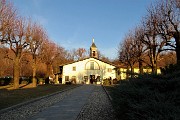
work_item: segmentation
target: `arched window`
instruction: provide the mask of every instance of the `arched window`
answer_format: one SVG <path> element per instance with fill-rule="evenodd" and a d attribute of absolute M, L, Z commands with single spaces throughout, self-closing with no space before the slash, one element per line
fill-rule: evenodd
<path fill-rule="evenodd" d="M 85 69 L 88 70 L 100 70 L 100 66 L 99 66 L 98 62 L 94 61 L 95 60 L 92 60 L 88 61 L 85 65 Z"/>
<path fill-rule="evenodd" d="M 95 55 L 95 51 L 93 51 L 93 57 L 97 56 Z"/>
<path fill-rule="evenodd" d="M 94 62 L 90 62 L 90 70 L 94 70 Z"/>

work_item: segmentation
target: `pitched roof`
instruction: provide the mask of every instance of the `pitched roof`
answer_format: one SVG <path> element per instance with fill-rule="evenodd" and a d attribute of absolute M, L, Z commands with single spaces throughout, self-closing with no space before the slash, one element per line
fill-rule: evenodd
<path fill-rule="evenodd" d="M 94 42 L 93 42 L 91 46 L 92 47 L 97 48 Z"/>
<path fill-rule="evenodd" d="M 75 63 L 81 61 L 88 59 L 93 58 L 100 61 L 111 65 L 117 67 L 116 65 L 110 62 L 105 61 L 97 58 L 95 57 L 89 57 L 76 61 L 71 62 L 64 64 L 58 66 L 62 66 Z"/>

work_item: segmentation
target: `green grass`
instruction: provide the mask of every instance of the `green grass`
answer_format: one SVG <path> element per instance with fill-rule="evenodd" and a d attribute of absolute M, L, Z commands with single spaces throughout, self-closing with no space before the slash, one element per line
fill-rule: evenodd
<path fill-rule="evenodd" d="M 31 88 L 21 89 L 14 90 L 0 89 L 0 109 L 6 108 L 11 106 L 20 103 L 36 98 L 47 95 L 54 93 L 58 91 L 60 91 L 70 88 L 77 86 L 79 85 L 41 85 L 35 88 Z"/>
<path fill-rule="evenodd" d="M 113 106 L 115 110 L 116 115 L 119 120 L 180 120 L 180 79 L 179 72 L 177 72 L 176 76 L 175 74 L 167 76 L 153 76 L 149 75 L 141 76 L 140 78 L 132 79 L 131 79 L 127 81 L 122 81 L 119 85 L 111 86 L 106 86 L 106 88 L 109 92 L 113 100 L 112 101 Z"/>

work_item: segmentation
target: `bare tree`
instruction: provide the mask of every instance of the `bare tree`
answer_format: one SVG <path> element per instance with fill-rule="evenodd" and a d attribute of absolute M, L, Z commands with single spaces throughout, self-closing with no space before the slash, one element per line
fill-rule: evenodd
<path fill-rule="evenodd" d="M 43 41 L 47 40 L 47 35 L 42 26 L 41 26 L 36 23 L 35 23 L 32 25 L 31 26 L 32 22 L 30 21 L 29 20 L 29 25 L 27 35 L 29 36 L 28 39 L 29 45 L 30 43 L 29 49 L 32 56 L 32 71 L 33 69 L 32 76 L 33 74 L 32 78 L 33 77 L 32 79 L 33 87 L 36 87 L 37 85 L 36 73 L 37 67 L 37 57 L 39 56 L 40 52 L 41 45 L 43 44 Z"/>
<path fill-rule="evenodd" d="M 143 74 L 143 63 L 146 61 L 144 60 L 146 49 L 147 51 L 147 47 L 142 41 L 144 38 L 144 32 L 143 28 L 139 26 L 140 27 L 136 27 L 134 33 L 134 37 L 133 35 L 134 39 L 133 37 L 134 41 L 134 46 L 135 48 L 133 49 L 137 50 L 135 52 L 136 55 L 135 55 L 137 59 L 138 65 L 139 63 L 139 68 L 140 74 Z"/>
<path fill-rule="evenodd" d="M 11 50 L 5 47 L 0 47 L 0 64 L 1 62 L 0 67 L 0 77 L 8 76 L 12 76 L 13 74 L 13 70 L 12 72 L 13 67 L 13 63 L 11 58 L 13 58 L 13 54 Z"/>
<path fill-rule="evenodd" d="M 26 77 L 32 76 L 32 67 L 31 63 L 32 61 L 32 57 L 30 53 L 26 52 L 27 53 L 23 53 L 23 56 L 20 61 L 20 76 L 23 77 L 23 76 Z"/>
<path fill-rule="evenodd" d="M 151 12 L 150 11 L 148 15 L 147 15 L 142 23 L 143 24 L 144 38 L 140 40 L 146 45 L 147 48 L 147 52 L 146 52 L 149 58 L 150 64 L 146 63 L 151 67 L 152 71 L 152 73 L 157 74 L 157 68 L 160 51 L 161 53 L 165 44 L 164 40 L 160 37 L 157 31 L 158 22 L 156 21 L 158 20 L 157 15 L 155 15 Z"/>
<path fill-rule="evenodd" d="M 13 5 L 9 3 L 3 3 L 1 0 L 0 3 L 1 3 L 0 10 L 0 40 L 1 44 L 5 43 L 7 40 L 7 33 L 8 29 L 10 33 L 11 32 L 10 28 L 15 19 L 16 19 L 17 15 L 16 10 L 15 10 Z"/>
<path fill-rule="evenodd" d="M 4 4 L 1 10 L 1 18 L 0 16 L 1 22 L 1 30 L 0 28 L 1 34 L 1 43 L 3 43 L 7 45 L 13 52 L 15 56 L 13 59 L 13 71 L 14 87 L 15 89 L 19 88 L 19 84 L 20 66 L 20 60 L 22 56 L 23 52 L 27 47 L 28 45 L 27 38 L 26 34 L 27 28 L 26 20 L 25 19 L 21 17 L 17 17 L 16 13 L 12 5 L 8 4 Z"/>
<path fill-rule="evenodd" d="M 59 54 L 58 50 L 58 46 L 53 42 L 47 39 L 45 42 L 44 41 L 41 47 L 41 54 L 40 52 L 41 56 L 40 56 L 42 60 L 45 64 L 46 64 L 47 68 L 46 78 L 48 78 L 48 77 L 53 75 L 53 70 L 52 65 L 55 59 L 58 55 Z"/>
<path fill-rule="evenodd" d="M 133 75 L 132 75 L 134 71 L 133 72 L 134 68 L 133 67 L 137 60 L 136 55 L 136 48 L 134 43 L 134 39 L 133 38 L 132 33 L 129 33 L 125 38 L 122 44 L 120 44 L 119 51 L 118 50 L 119 56 L 120 63 L 121 62 L 123 63 L 127 66 L 128 70 L 130 66 L 131 73 L 131 77 L 133 77 Z"/>
<path fill-rule="evenodd" d="M 79 60 L 84 58 L 87 57 L 87 52 L 85 48 L 78 48 L 76 51 L 76 52 L 78 59 Z"/>
<path fill-rule="evenodd" d="M 180 64 L 180 5 L 179 7 L 180 1 L 178 0 L 162 0 L 162 1 L 158 3 L 151 7 L 152 8 L 148 12 L 157 18 L 157 23 L 158 25 L 156 29 L 157 32 L 162 38 L 166 44 L 165 45 L 164 50 L 174 50 L 176 53 L 177 63 Z M 175 39 L 172 39 L 173 38 Z"/>
<path fill-rule="evenodd" d="M 98 52 L 98 59 L 102 60 L 106 62 L 111 62 L 110 59 L 103 54 L 99 51 Z"/>
<path fill-rule="evenodd" d="M 66 56 L 64 56 L 66 60 L 66 64 L 68 62 L 72 62 L 76 60 L 75 49 L 71 50 L 64 50 L 64 55 Z"/>
<path fill-rule="evenodd" d="M 57 48 L 57 54 L 56 52 L 57 56 L 54 58 L 53 62 L 52 66 L 53 64 L 53 70 L 55 74 L 56 72 L 56 75 L 59 71 L 59 66 L 68 62 L 70 61 L 67 59 L 67 51 L 62 47 L 58 45 Z"/>
<path fill-rule="evenodd" d="M 14 89 L 19 88 L 19 83 L 20 67 L 20 60 L 23 54 L 23 52 L 27 47 L 29 45 L 27 41 L 26 30 L 27 30 L 26 21 L 26 20 L 22 18 L 19 18 L 15 20 L 14 26 L 12 25 L 14 28 L 12 28 L 12 33 L 8 33 L 8 37 L 9 36 L 6 43 L 10 46 L 10 49 L 14 52 L 15 56 L 14 61 L 13 59 L 14 63 L 14 76 L 13 74 L 14 80 Z"/>
<path fill-rule="evenodd" d="M 159 66 L 164 68 L 165 67 L 166 67 L 172 64 L 176 64 L 176 55 L 175 51 L 165 51 L 161 53 L 160 56 L 160 60 L 159 58 L 160 64 Z"/>

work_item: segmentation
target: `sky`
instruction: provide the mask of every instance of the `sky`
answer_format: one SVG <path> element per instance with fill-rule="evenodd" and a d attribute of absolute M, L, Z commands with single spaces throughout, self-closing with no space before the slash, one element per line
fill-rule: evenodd
<path fill-rule="evenodd" d="M 138 25 L 139 25 L 142 19 L 147 13 L 147 9 L 151 3 L 155 2 L 155 0 L 11 0 L 21 16 L 30 17 L 34 21 L 36 21 L 43 26 L 46 30 L 50 39 L 54 41 L 57 44 L 63 47 L 68 50 L 80 48 L 84 48 L 88 51 L 92 43 L 93 37 L 96 45 L 98 49 L 102 54 L 110 59 L 115 59 L 118 55 L 118 48 L 120 43 L 128 32 L 133 29 Z"/>

